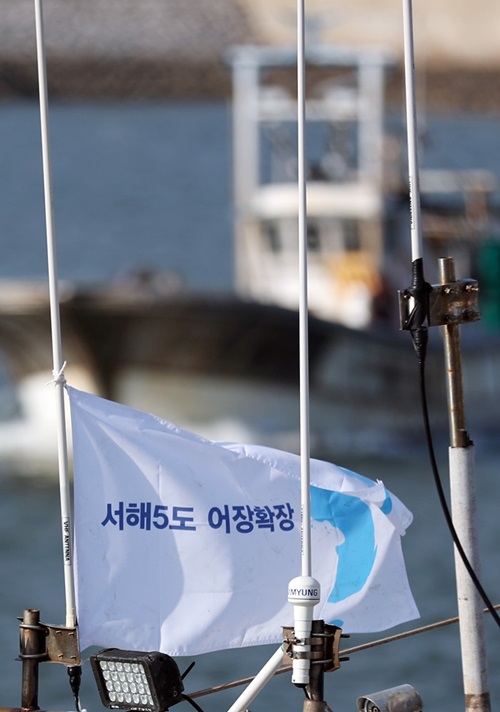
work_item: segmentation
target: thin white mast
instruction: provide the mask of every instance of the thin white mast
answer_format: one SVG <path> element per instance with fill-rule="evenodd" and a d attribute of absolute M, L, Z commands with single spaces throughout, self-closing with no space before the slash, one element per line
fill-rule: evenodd
<path fill-rule="evenodd" d="M 61 515 L 66 607 L 66 627 L 76 626 L 76 616 L 71 535 L 71 508 L 64 396 L 64 363 L 62 357 L 62 350 L 55 238 L 52 199 L 52 189 L 48 110 L 48 97 L 42 0 L 34 0 L 35 10 L 37 54 L 43 171 L 48 268 L 54 381 L 57 415 L 57 435 Z"/>
<path fill-rule="evenodd" d="M 294 633 L 297 640 L 294 650 L 299 656 L 293 659 L 292 683 L 306 686 L 309 682 L 310 659 L 300 656 L 311 651 L 307 641 L 310 637 L 314 606 L 320 601 L 320 583 L 311 576 L 310 474 L 309 377 L 308 313 L 307 230 L 307 176 L 305 135 L 306 123 L 305 38 L 305 0 L 297 0 L 297 123 L 298 159 L 298 241 L 299 263 L 299 331 L 300 377 L 300 445 L 301 467 L 301 576 L 295 578 L 289 583 L 288 600 L 294 607 Z"/>
<path fill-rule="evenodd" d="M 309 413 L 309 358 L 308 335 L 308 297 L 307 242 L 307 197 L 305 128 L 306 120 L 305 71 L 305 51 L 304 0 L 298 0 L 297 15 L 297 112 L 298 116 L 297 127 L 298 151 L 298 228 L 299 266 L 299 335 L 300 357 L 300 442 L 301 464 L 301 495 L 302 555 L 301 559 L 302 576 L 311 576 L 310 499 L 309 493 L 310 479 L 310 436 Z"/>
<path fill-rule="evenodd" d="M 294 607 L 294 634 L 298 642 L 294 647 L 294 652 L 303 653 L 311 649 L 306 640 L 310 637 L 314 607 L 320 598 L 320 584 L 311 575 L 310 486 L 310 455 L 308 310 L 307 251 L 307 196 L 305 134 L 306 110 L 305 79 L 305 0 L 297 0 L 297 119 L 298 159 L 298 239 L 299 261 L 299 317 L 300 403 L 301 507 L 301 575 L 291 580 L 288 589 L 288 600 Z M 251 683 L 227 712 L 243 712 L 272 677 L 281 664 L 283 654 L 280 646 Z M 306 659 L 293 659 L 292 683 L 306 686 L 309 682 L 310 661 Z"/>
<path fill-rule="evenodd" d="M 422 258 L 422 241 L 418 151 L 418 138 L 416 104 L 414 47 L 412 5 L 411 0 L 403 0 L 404 59 L 406 110 L 409 186 L 411 229 L 411 248 L 413 261 Z"/>

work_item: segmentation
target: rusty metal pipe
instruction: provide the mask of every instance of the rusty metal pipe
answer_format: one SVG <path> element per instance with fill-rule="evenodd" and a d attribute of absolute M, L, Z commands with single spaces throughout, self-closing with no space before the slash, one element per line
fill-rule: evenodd
<path fill-rule="evenodd" d="M 21 706 L 23 710 L 31 711 L 39 710 L 38 701 L 39 663 L 46 658 L 45 632 L 42 626 L 40 626 L 40 615 L 38 610 L 30 609 L 26 609 L 20 627 L 20 656 L 22 663 L 22 699 Z"/>
<path fill-rule="evenodd" d="M 443 326 L 444 340 L 445 362 L 447 378 L 447 388 L 448 398 L 451 447 L 466 447 L 471 444 L 466 428 L 462 376 L 460 333 L 460 326 L 456 323 Z M 455 282 L 455 272 L 453 258 L 446 257 L 439 260 L 441 284 L 445 285 Z"/>

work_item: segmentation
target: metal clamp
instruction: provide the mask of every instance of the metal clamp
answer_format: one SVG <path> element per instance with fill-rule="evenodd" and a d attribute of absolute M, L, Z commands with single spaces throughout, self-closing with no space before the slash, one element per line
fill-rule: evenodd
<path fill-rule="evenodd" d="M 76 665 L 80 664 L 80 656 L 78 640 L 78 631 L 76 627 L 67 627 L 51 625 L 46 625 L 47 635 L 47 653 L 49 661 L 72 665 Z"/>
<path fill-rule="evenodd" d="M 286 665 L 292 665 L 293 659 L 299 657 L 311 660 L 311 665 L 323 665 L 323 672 L 330 672 L 340 668 L 341 663 L 349 659 L 340 657 L 340 638 L 350 637 L 342 634 L 342 629 L 334 625 L 326 624 L 322 621 L 313 621 L 313 625 L 311 637 L 305 640 L 305 644 L 311 647 L 309 652 L 295 652 L 293 648 L 296 641 L 293 627 L 283 627 L 283 640 L 284 646 L 283 663 Z"/>
<path fill-rule="evenodd" d="M 78 632 L 76 627 L 67 627 L 41 623 L 30 624 L 19 618 L 20 622 L 21 640 L 21 649 L 19 655 L 19 660 L 37 660 L 40 662 L 56 662 L 68 665 L 78 665 L 80 662 L 80 656 L 78 640 Z M 35 653 L 32 649 L 29 653 L 24 631 L 39 635 L 39 645 Z"/>
<path fill-rule="evenodd" d="M 463 279 L 448 283 L 436 285 L 432 285 L 429 295 L 429 326 L 444 326 L 452 324 L 462 324 L 481 320 L 478 302 L 479 285 L 475 279 Z M 411 292 L 407 289 L 398 291 L 401 329 L 408 323 L 413 308 Z"/>

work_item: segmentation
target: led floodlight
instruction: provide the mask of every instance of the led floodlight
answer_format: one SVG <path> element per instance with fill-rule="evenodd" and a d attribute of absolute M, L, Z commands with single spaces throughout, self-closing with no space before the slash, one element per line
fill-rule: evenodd
<path fill-rule="evenodd" d="M 163 712 L 173 705 L 181 701 L 184 687 L 177 664 L 170 656 L 159 652 L 140 652 L 115 649 L 106 649 L 90 658 L 99 693 L 104 706 L 114 709 L 137 710 L 147 712 Z"/>

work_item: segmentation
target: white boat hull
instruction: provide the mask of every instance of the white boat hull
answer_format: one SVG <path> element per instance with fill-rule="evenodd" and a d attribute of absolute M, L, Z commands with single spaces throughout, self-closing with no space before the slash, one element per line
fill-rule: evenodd
<path fill-rule="evenodd" d="M 252 441 L 297 452 L 299 445 L 298 321 L 296 312 L 228 297 L 223 299 L 189 295 L 149 295 L 141 291 L 108 289 L 72 289 L 62 299 L 63 353 L 68 363 L 65 374 L 70 385 L 157 415 L 214 440 Z M 327 456 L 355 449 L 386 451 L 388 447 L 405 448 L 422 439 L 417 362 L 408 333 L 379 334 L 354 330 L 313 318 L 310 323 L 311 443 L 314 456 Z M 0 459 L 8 466 L 31 470 L 55 467 L 55 401 L 50 383 L 52 370 L 47 299 L 34 290 L 30 302 L 26 284 L 22 289 L 23 300 L 15 298 L 20 285 L 3 285 L 8 294 L 0 313 L 0 346 L 4 351 L 17 388 L 18 416 L 4 420 L 0 429 Z M 495 376 L 500 366 L 495 348 L 478 348 L 464 358 L 467 398 L 478 415 L 477 426 L 487 430 L 499 394 Z M 431 416 L 440 433 L 447 430 L 446 400 L 443 384 L 443 361 L 439 346 L 430 349 L 427 371 Z"/>

